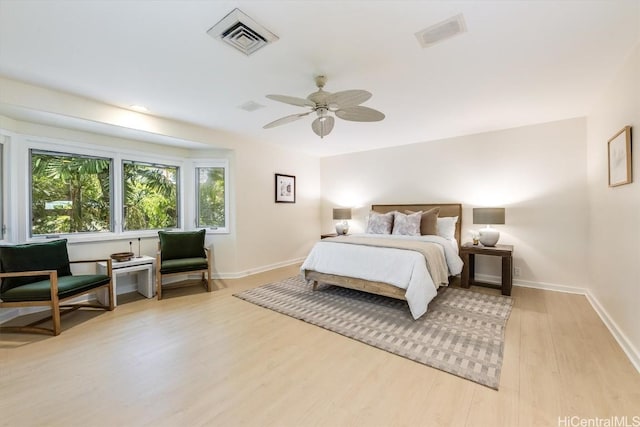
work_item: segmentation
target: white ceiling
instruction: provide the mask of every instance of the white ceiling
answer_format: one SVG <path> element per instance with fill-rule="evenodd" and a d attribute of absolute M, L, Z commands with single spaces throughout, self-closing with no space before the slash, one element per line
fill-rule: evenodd
<path fill-rule="evenodd" d="M 586 115 L 599 95 L 640 39 L 640 0 L 567 1 L 246 1 L 23 1 L 0 0 L 0 75 L 92 98 L 106 103 L 127 108 L 133 104 L 145 105 L 153 115 L 186 121 L 251 140 L 277 144 L 321 156 L 419 142 Z M 328 76 L 327 92 L 364 88 L 374 94 L 364 105 L 383 111 L 387 119 L 373 123 L 356 123 L 337 119 L 333 132 L 322 140 L 311 131 L 312 116 L 269 130 L 261 126 L 280 117 L 306 110 L 266 99 L 266 93 L 305 97 L 316 89 L 312 78 L 320 73 Z M 281 39 L 248 57 L 206 34 L 207 30 L 236 6 Z M 460 13 L 464 15 L 467 32 L 426 49 L 420 47 L 414 33 Z M 249 100 L 267 106 L 252 113 L 237 108 Z"/>

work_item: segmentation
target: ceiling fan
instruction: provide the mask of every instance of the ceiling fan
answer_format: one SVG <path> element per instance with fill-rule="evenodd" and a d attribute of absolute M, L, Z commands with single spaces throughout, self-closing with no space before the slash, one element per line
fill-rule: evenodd
<path fill-rule="evenodd" d="M 315 133 L 322 138 L 330 133 L 334 126 L 334 118 L 328 113 L 333 113 L 338 117 L 344 120 L 363 122 L 381 121 L 385 118 L 384 114 L 377 110 L 359 105 L 371 98 L 372 94 L 364 90 L 348 90 L 334 93 L 326 92 L 323 88 L 327 80 L 325 76 L 319 75 L 315 79 L 318 90 L 308 95 L 306 99 L 282 95 L 265 95 L 269 99 L 301 107 L 309 107 L 310 111 L 286 116 L 267 124 L 262 128 L 267 129 L 295 121 L 314 112 L 318 116 L 312 123 L 312 128 Z"/>

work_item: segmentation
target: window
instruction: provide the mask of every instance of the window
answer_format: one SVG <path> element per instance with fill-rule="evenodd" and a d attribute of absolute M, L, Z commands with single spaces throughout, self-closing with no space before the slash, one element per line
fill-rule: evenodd
<path fill-rule="evenodd" d="M 196 227 L 201 228 L 208 228 L 216 230 L 227 229 L 227 190 L 226 163 L 222 165 L 210 167 L 195 167 L 196 178 L 197 204 L 196 208 L 197 212 Z"/>
<path fill-rule="evenodd" d="M 142 236 L 153 236 L 160 229 L 204 228 L 210 233 L 229 233 L 229 161 L 225 159 L 204 159 L 170 158 L 161 154 L 156 157 L 143 152 L 120 153 L 88 144 L 64 141 L 25 139 L 20 155 L 14 150 L 8 151 L 9 139 L 0 135 L 0 227 L 2 227 L 2 207 L 9 208 L 15 190 L 3 194 L 3 178 L 8 181 L 7 168 L 24 161 L 29 167 L 29 174 L 19 174 L 17 188 L 25 188 L 25 192 L 16 191 L 18 219 L 10 221 L 11 238 L 22 240 L 32 238 L 36 240 L 62 235 L 74 242 L 87 242 L 108 239 L 120 239 Z M 185 214 L 190 218 L 187 224 Z"/>
<path fill-rule="evenodd" d="M 179 168 L 175 166 L 144 163 L 125 160 L 122 164 L 123 172 L 123 231 L 175 228 L 179 228 L 179 205 L 178 184 Z"/>
<path fill-rule="evenodd" d="M 31 171 L 30 228 L 30 236 L 88 232 L 112 232 L 112 199 L 111 195 L 112 167 L 112 159 L 64 153 L 42 151 L 31 149 L 30 154 Z"/>

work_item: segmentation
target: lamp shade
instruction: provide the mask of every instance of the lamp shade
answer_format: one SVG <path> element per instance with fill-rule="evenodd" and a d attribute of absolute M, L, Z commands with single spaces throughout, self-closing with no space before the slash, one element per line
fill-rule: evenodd
<path fill-rule="evenodd" d="M 501 224 L 505 224 L 505 208 L 473 208 L 473 224 L 483 224 L 490 225 Z"/>
<path fill-rule="evenodd" d="M 351 218 L 351 208 L 334 208 L 333 211 L 333 219 L 336 220 L 350 220 Z"/>

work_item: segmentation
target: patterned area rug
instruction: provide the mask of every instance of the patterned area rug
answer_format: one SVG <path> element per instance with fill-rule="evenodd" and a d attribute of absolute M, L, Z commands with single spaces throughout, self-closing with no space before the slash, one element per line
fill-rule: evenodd
<path fill-rule="evenodd" d="M 443 288 L 430 304 L 427 314 L 414 321 L 405 301 L 380 296 L 335 286 L 319 285 L 315 292 L 300 275 L 233 295 L 239 298 L 321 327 L 415 361 L 453 374 L 497 390 L 499 385 L 503 354 L 505 326 L 512 308 L 512 298 L 503 296 L 483 294 L 459 288 Z"/>

